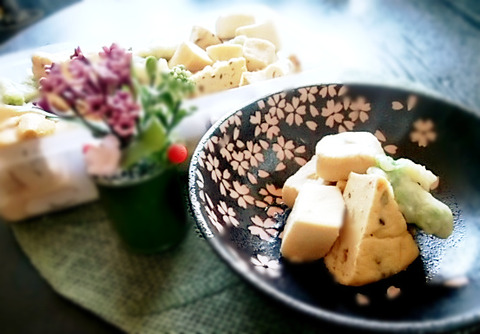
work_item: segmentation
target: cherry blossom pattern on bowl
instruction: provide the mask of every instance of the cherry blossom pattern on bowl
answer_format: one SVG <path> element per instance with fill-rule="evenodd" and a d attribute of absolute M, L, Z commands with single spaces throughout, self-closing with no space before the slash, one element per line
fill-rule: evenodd
<path fill-rule="evenodd" d="M 471 154 L 480 150 L 480 120 L 474 113 L 428 94 L 398 88 L 356 84 L 348 85 L 330 84 L 303 87 L 270 95 L 227 115 L 216 123 L 203 137 L 193 155 L 189 171 L 189 198 L 192 213 L 199 229 L 217 253 L 245 279 L 261 290 L 295 308 L 325 320 L 370 329 L 394 331 L 454 328 L 480 320 L 480 306 L 472 308 L 467 306 L 473 296 L 480 297 L 480 292 L 465 294 L 465 289 L 473 289 L 473 284 L 466 284 L 457 290 L 433 284 L 444 272 L 452 249 L 461 249 L 467 258 L 476 258 L 479 247 L 469 247 L 480 239 L 480 187 L 478 179 L 470 179 L 480 167 L 479 155 Z M 335 283 L 321 261 L 294 266 L 281 258 L 280 250 L 282 231 L 288 210 L 282 202 L 281 191 L 284 181 L 309 160 L 314 153 L 315 145 L 323 136 L 345 131 L 369 131 L 377 137 L 386 152 L 395 158 L 406 157 L 425 165 L 440 177 L 440 183 L 434 195 L 452 207 L 455 218 L 454 233 L 449 239 L 441 240 L 418 232 L 416 236 L 422 256 L 404 272 L 386 280 L 360 288 L 343 287 Z M 459 275 L 473 280 L 476 273 L 480 278 L 480 270 L 470 261 Z M 402 293 L 395 299 L 387 297 L 387 288 L 396 286 Z M 370 303 L 358 303 L 358 293 L 367 297 Z"/>

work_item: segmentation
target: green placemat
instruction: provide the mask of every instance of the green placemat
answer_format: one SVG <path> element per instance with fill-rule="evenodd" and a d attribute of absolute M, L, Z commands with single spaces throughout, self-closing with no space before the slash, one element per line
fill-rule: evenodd
<path fill-rule="evenodd" d="M 129 333 L 327 333 L 347 333 L 351 331 L 303 315 L 277 303 L 244 281 L 235 273 L 215 254 L 206 241 L 200 238 L 192 225 L 183 243 L 173 250 L 159 255 L 134 255 L 123 247 L 98 203 L 93 203 L 12 226 L 14 234 L 22 249 L 45 280 L 61 295 L 96 314 L 108 322 Z M 477 328 L 464 329 L 461 333 L 477 333 Z"/>
<path fill-rule="evenodd" d="M 39 272 L 55 291 L 129 333 L 288 333 L 331 332 L 327 325 L 302 316 L 282 305 L 277 304 L 245 282 L 226 265 L 212 250 L 206 241 L 200 238 L 192 226 L 182 244 L 172 251 L 159 255 L 149 256 L 132 254 L 123 247 L 107 220 L 98 202 L 15 225 L 11 228 L 21 247 Z"/>

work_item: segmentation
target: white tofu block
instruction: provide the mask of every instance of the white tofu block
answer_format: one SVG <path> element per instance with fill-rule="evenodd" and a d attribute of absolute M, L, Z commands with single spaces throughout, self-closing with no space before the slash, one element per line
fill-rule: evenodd
<path fill-rule="evenodd" d="M 191 78 L 196 84 L 196 95 L 206 94 L 226 90 L 232 88 L 238 87 L 241 79 L 242 73 L 246 71 L 246 62 L 244 57 L 230 59 L 229 61 L 219 61 L 210 66 L 205 67 L 202 71 L 195 73 Z"/>
<path fill-rule="evenodd" d="M 213 33 L 209 30 L 203 27 L 199 26 L 193 26 L 190 37 L 190 41 L 197 45 L 201 48 L 205 50 L 206 50 L 207 47 L 214 45 L 220 44 L 222 43 L 220 39 Z"/>
<path fill-rule="evenodd" d="M 205 50 L 204 50 L 197 45 L 189 41 L 181 43 L 168 63 L 171 68 L 178 65 L 184 65 L 186 69 L 194 73 L 201 70 L 206 66 L 211 65 L 213 62 L 208 56 Z"/>
<path fill-rule="evenodd" d="M 316 145 L 317 165 L 317 174 L 327 181 L 335 182 L 341 180 L 346 180 L 350 172 L 365 173 L 368 168 L 375 165 L 375 156 L 379 154 L 385 154 L 381 145 L 377 138 L 372 134 L 368 132 L 344 132 L 339 134 L 329 135 L 322 138 Z"/>
<path fill-rule="evenodd" d="M 216 34 L 219 38 L 224 39 L 230 39 L 236 36 L 236 32 L 237 28 L 248 25 L 251 25 L 255 23 L 255 18 L 253 15 L 242 13 L 231 13 L 233 14 L 228 14 L 218 17 L 216 24 Z"/>
<path fill-rule="evenodd" d="M 225 44 L 212 45 L 206 48 L 206 51 L 208 55 L 214 62 L 219 61 L 226 61 L 234 58 L 243 57 L 243 49 L 241 45 L 235 44 L 229 44 L 225 43 Z"/>
<path fill-rule="evenodd" d="M 74 206 L 98 199 L 98 194 L 96 188 L 90 177 L 87 175 L 82 150 L 83 145 L 94 140 L 89 131 L 82 128 L 76 129 L 69 129 L 47 136 L 26 140 L 0 148 L 0 217 L 6 221 L 13 222 Z"/>
<path fill-rule="evenodd" d="M 344 201 L 338 187 L 324 185 L 320 182 L 307 182 L 301 188 L 291 212 L 287 219 L 281 246 L 281 252 L 284 257 L 292 262 L 307 262 L 317 260 L 325 256 L 332 246 L 339 235 L 339 231 L 343 223 L 345 207 Z"/>
<path fill-rule="evenodd" d="M 293 73 L 294 69 L 293 63 L 289 59 L 283 58 L 278 60 L 274 63 L 269 65 L 262 70 L 250 72 L 248 71 L 243 73 L 242 79 L 240 83 L 240 87 L 241 86 L 247 85 L 262 81 L 280 77 Z"/>
<path fill-rule="evenodd" d="M 258 38 L 267 40 L 274 44 L 277 50 L 281 50 L 281 41 L 277 29 L 275 25 L 270 19 L 266 21 L 250 25 L 247 25 L 237 28 L 235 32 L 235 36 L 245 35 L 243 36 Z"/>
<path fill-rule="evenodd" d="M 65 61 L 69 59 L 69 55 L 66 53 L 50 53 L 38 51 L 33 54 L 31 59 L 32 63 L 32 68 L 33 76 L 35 80 L 39 80 L 41 78 L 46 76 L 45 67 L 50 65 L 53 63 L 60 63 Z"/>
<path fill-rule="evenodd" d="M 325 258 L 325 264 L 337 282 L 346 285 L 358 286 L 368 284 L 393 275 L 407 268 L 419 254 L 418 248 L 412 236 L 408 231 L 406 222 L 394 199 L 393 191 L 389 182 L 383 176 L 375 174 L 364 174 L 350 173 L 343 195 L 346 207 L 346 216 L 345 223 L 336 242 Z"/>
<path fill-rule="evenodd" d="M 168 44 L 166 43 L 162 45 L 152 45 L 139 50 L 136 53 L 137 56 L 145 58 L 150 56 L 154 56 L 158 59 L 163 59 L 170 60 L 178 47 L 178 45 L 172 43 Z"/>
<path fill-rule="evenodd" d="M 309 181 L 313 181 L 318 180 L 317 182 L 321 183 L 324 181 L 318 178 L 316 172 L 316 156 L 313 156 L 305 165 L 300 168 L 292 175 L 286 180 L 282 189 L 282 199 L 285 204 L 289 207 L 293 207 L 298 194 L 302 186 Z"/>
<path fill-rule="evenodd" d="M 274 63 L 277 59 L 275 47 L 272 43 L 268 41 L 263 39 L 253 38 L 249 38 L 244 41 L 243 47 L 243 54 L 247 62 L 247 67 L 248 71 L 253 71 L 262 70 L 270 64 Z"/>

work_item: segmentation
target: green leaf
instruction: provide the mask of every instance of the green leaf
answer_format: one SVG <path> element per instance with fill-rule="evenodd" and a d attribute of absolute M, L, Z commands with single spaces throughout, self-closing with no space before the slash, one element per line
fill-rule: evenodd
<path fill-rule="evenodd" d="M 167 143 L 167 132 L 165 128 L 156 117 L 150 117 L 147 121 L 141 135 L 125 150 L 125 154 L 123 158 L 122 167 L 127 168 L 142 159 L 147 158 L 157 152 L 163 150 Z"/>
<path fill-rule="evenodd" d="M 155 58 L 156 57 L 150 56 L 146 58 L 146 62 L 145 64 L 148 77 L 149 77 L 150 85 L 152 85 L 155 83 L 157 76 L 158 68 L 157 63 L 157 59 Z"/>

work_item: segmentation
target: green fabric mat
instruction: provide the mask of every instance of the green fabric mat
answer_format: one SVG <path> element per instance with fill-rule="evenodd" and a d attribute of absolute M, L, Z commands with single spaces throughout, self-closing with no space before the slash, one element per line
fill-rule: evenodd
<path fill-rule="evenodd" d="M 12 226 L 13 232 L 21 247 L 42 276 L 59 294 L 90 311 L 128 333 L 333 333 L 349 333 L 345 328 L 339 328 L 325 322 L 310 318 L 274 301 L 244 281 L 235 273 L 215 254 L 206 241 L 200 238 L 193 225 L 181 245 L 171 251 L 158 255 L 135 255 L 126 250 L 115 234 L 99 203 L 93 203 Z M 466 330 L 461 333 L 476 333 L 477 328 Z"/>
<path fill-rule="evenodd" d="M 35 267 L 55 291 L 125 331 L 131 333 L 305 333 L 314 332 L 329 333 L 333 331 L 327 324 L 307 318 L 272 300 L 245 282 L 236 274 L 215 254 L 206 241 L 200 238 L 192 225 L 183 243 L 173 250 L 159 255 L 138 255 L 128 252 L 119 241 L 99 204 L 93 203 L 12 226 L 16 239 Z"/>

